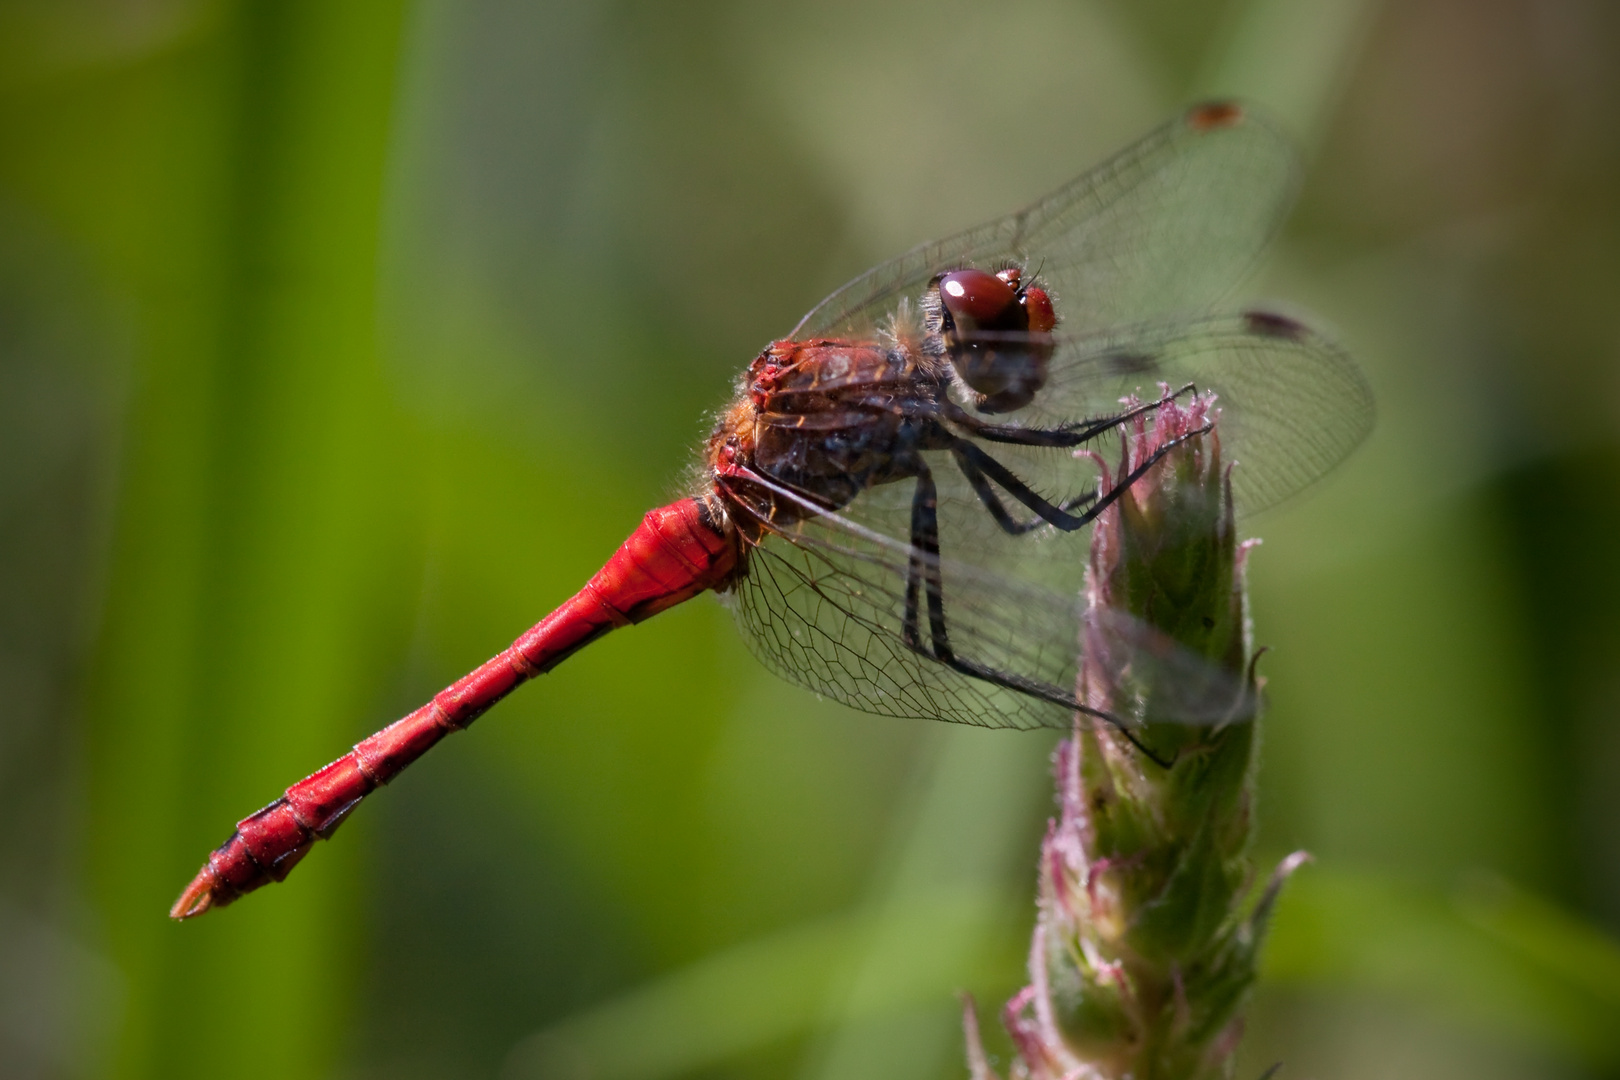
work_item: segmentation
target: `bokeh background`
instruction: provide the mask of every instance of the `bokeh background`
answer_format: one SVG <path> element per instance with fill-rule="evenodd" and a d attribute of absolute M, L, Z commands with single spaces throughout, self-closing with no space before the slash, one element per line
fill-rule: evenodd
<path fill-rule="evenodd" d="M 185 926 L 165 909 L 233 821 L 493 652 L 578 586 L 649 507 L 680 493 L 695 445 L 739 368 L 824 292 L 875 261 L 1033 198 L 1203 95 L 1244 94 L 1296 135 L 1309 167 L 1301 205 L 1252 294 L 1288 297 L 1335 324 L 1377 385 L 1381 424 L 1371 442 L 1315 494 L 1254 521 L 1253 598 L 1272 694 L 1263 772 L 1263 853 L 1316 852 L 1283 903 L 1240 1074 L 1328 1079 L 1620 1077 L 1620 1070 L 1620 401 L 1620 10 L 1606 0 L 909 0 L 824 3 L 450 0 L 7 0 L 0 26 L 0 1076 L 921 1080 L 963 1076 L 955 995 L 972 990 L 987 1018 L 1020 983 L 1052 738 L 862 717 L 773 680 L 748 657 L 721 606 L 706 598 L 596 645 L 437 751 L 369 805 L 287 883 Z"/>

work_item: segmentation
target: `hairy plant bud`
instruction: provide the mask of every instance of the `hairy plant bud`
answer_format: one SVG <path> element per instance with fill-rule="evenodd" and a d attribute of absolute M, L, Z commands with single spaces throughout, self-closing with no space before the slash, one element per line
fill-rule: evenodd
<path fill-rule="evenodd" d="M 1091 545 L 1078 699 L 1098 715 L 1083 715 L 1053 756 L 1059 808 L 1042 844 L 1038 919 L 1029 960 L 1031 983 L 1010 1002 L 1003 1017 L 1018 1053 L 1010 1075 L 1017 1080 L 1201 1080 L 1227 1077 L 1243 1026 L 1239 1012 L 1255 979 L 1258 949 L 1276 890 L 1304 856 L 1286 859 L 1259 900 L 1251 905 L 1258 697 L 1244 583 L 1244 564 L 1252 544 L 1237 541 L 1228 464 L 1223 464 L 1214 396 L 1195 394 L 1182 405 L 1166 390 L 1160 405 L 1123 425 L 1124 447 L 1111 484 L 1161 455 L 1098 519 Z M 972 1026 L 968 1061 L 975 1080 L 993 1078 Z"/>

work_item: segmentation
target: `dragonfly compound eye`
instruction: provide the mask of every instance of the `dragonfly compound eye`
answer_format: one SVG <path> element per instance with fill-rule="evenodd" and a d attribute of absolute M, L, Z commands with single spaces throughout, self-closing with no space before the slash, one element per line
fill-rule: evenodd
<path fill-rule="evenodd" d="M 1041 334 L 1050 333 L 1056 324 L 1056 318 L 1051 299 L 1044 289 L 1032 287 L 1025 290 L 1021 299 L 1026 309 L 1028 328 L 1031 333 Z"/>
<path fill-rule="evenodd" d="M 977 270 L 959 270 L 942 275 L 939 282 L 941 302 L 956 330 L 970 333 L 976 330 L 1022 330 L 1026 325 L 1015 288 L 1001 277 Z"/>

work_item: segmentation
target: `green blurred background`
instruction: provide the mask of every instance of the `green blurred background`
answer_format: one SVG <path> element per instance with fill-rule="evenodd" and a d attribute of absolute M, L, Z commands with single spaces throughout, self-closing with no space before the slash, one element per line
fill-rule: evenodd
<path fill-rule="evenodd" d="M 1620 559 L 1620 10 L 1608 0 L 1102 0 L 761 2 L 6 0 L 0 22 L 0 1076 L 908 1080 L 963 1076 L 955 991 L 972 990 L 989 1015 L 1020 983 L 1052 738 L 862 717 L 773 680 L 748 657 L 721 606 L 706 598 L 596 645 L 436 752 L 319 849 L 291 881 L 191 924 L 170 924 L 166 907 L 235 820 L 505 644 L 580 584 L 649 507 L 680 493 L 695 444 L 739 368 L 831 286 L 904 247 L 1024 203 L 1204 94 L 1245 94 L 1290 126 L 1310 162 L 1303 200 L 1255 292 L 1302 302 L 1338 328 L 1378 387 L 1381 425 L 1370 444 L 1313 495 L 1254 521 L 1253 597 L 1272 695 L 1262 782 L 1264 852 L 1315 851 L 1283 904 L 1240 1075 L 1330 1078 L 1620 1077 Z"/>

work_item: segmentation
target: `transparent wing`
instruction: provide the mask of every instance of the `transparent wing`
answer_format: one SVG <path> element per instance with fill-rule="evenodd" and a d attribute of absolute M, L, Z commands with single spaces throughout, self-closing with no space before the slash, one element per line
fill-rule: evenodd
<path fill-rule="evenodd" d="M 775 536 L 753 551 L 748 575 L 732 592 L 734 614 L 752 651 L 768 667 L 787 680 L 863 711 L 898 717 L 933 719 L 993 728 L 1066 727 L 1074 712 L 1073 706 L 969 677 L 909 648 L 901 637 L 907 558 L 876 546 L 850 545 L 845 539 L 801 534 L 791 540 Z M 1013 653 L 1026 671 L 1036 671 L 1056 693 L 1073 693 L 1078 648 L 1077 614 L 1050 610 L 1047 604 L 1026 634 L 1004 635 L 1002 663 Z M 958 618 L 979 615 L 977 623 L 962 622 L 961 637 L 971 625 L 985 628 L 984 616 L 970 598 L 952 592 L 949 617 L 955 630 Z"/>
<path fill-rule="evenodd" d="M 993 270 L 1015 263 L 1037 273 L 1052 295 L 1064 332 L 1079 333 L 1164 312 L 1205 308 L 1222 298 L 1250 269 L 1280 223 L 1298 186 L 1298 166 L 1289 142 L 1263 119 L 1236 105 L 1217 104 L 1196 107 L 1109 160 L 1023 210 L 948 238 L 924 244 L 855 278 L 812 309 L 788 335 L 866 338 L 877 332 L 902 298 L 919 296 L 930 277 L 943 270 L 973 267 Z"/>
<path fill-rule="evenodd" d="M 908 645 L 905 616 L 912 547 L 840 514 L 822 514 L 780 530 L 751 552 L 748 575 L 734 587 L 732 605 L 749 646 L 766 665 L 788 680 L 859 709 L 884 715 L 935 719 L 986 727 L 1067 727 L 1076 708 L 1075 691 L 1081 646 L 1081 561 L 1068 559 L 1049 580 L 1068 578 L 1067 591 L 1000 575 L 951 558 L 928 558 L 939 571 L 950 649 L 973 674 L 927 653 L 932 646 L 926 613 L 921 617 L 924 650 Z M 1128 665 L 1174 675 L 1181 686 L 1196 684 L 1198 691 L 1165 698 L 1158 715 L 1191 724 L 1227 723 L 1252 716 L 1252 702 L 1241 678 L 1205 662 L 1153 628 L 1117 612 L 1088 633 L 1108 678 Z"/>
<path fill-rule="evenodd" d="M 1310 485 L 1337 465 L 1371 432 L 1375 415 L 1374 395 L 1359 366 L 1337 342 L 1295 318 L 1259 309 L 1236 313 L 1176 318 L 1059 339 L 1050 364 L 1048 381 L 1028 407 L 993 419 L 1032 428 L 1054 428 L 1117 413 L 1125 395 L 1154 400 L 1164 384 L 1173 392 L 1189 385 L 1215 393 L 1219 410 L 1219 434 L 1227 459 L 1238 464 L 1232 478 L 1238 510 L 1247 514 L 1274 505 Z M 984 445 L 1037 487 L 1059 492 L 1072 485 L 1073 464 L 1052 453 Z M 1098 442 L 1106 457 L 1117 443 L 1106 438 Z"/>

